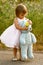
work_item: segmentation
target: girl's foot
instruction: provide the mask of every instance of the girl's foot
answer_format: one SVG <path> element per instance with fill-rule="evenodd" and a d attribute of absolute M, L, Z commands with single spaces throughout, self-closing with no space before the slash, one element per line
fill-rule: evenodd
<path fill-rule="evenodd" d="M 17 58 L 13 58 L 12 61 L 17 61 L 18 59 Z"/>
<path fill-rule="evenodd" d="M 20 59 L 14 58 L 13 57 L 12 61 L 20 61 L 22 59 L 18 58 Z"/>

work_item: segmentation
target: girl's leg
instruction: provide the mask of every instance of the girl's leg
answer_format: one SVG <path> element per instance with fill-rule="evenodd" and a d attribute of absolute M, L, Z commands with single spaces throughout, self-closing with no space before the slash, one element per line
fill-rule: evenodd
<path fill-rule="evenodd" d="M 15 48 L 13 49 L 14 57 L 15 59 L 17 56 L 17 48 Z"/>
<path fill-rule="evenodd" d="M 19 49 L 21 48 L 17 49 L 17 59 L 20 60 L 21 58 L 21 49 Z"/>
<path fill-rule="evenodd" d="M 20 48 L 15 48 L 13 49 L 14 53 L 13 51 L 14 56 L 13 60 L 20 60 L 21 58 L 21 52 Z"/>
<path fill-rule="evenodd" d="M 13 48 L 14 59 L 13 57 L 12 61 L 16 61 L 17 59 L 17 48 Z"/>

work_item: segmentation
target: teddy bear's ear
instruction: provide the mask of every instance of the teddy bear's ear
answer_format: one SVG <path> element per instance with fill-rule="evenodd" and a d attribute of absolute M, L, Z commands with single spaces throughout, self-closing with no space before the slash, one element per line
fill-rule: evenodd
<path fill-rule="evenodd" d="M 31 31 L 32 31 L 32 27 L 33 26 L 29 25 L 28 30 Z"/>

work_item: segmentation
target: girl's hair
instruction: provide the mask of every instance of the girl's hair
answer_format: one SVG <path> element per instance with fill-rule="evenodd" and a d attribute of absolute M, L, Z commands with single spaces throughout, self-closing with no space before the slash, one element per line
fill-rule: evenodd
<path fill-rule="evenodd" d="M 17 17 L 19 17 L 20 12 L 21 13 L 26 14 L 27 13 L 27 9 L 25 5 L 21 4 L 19 4 L 16 8 L 15 12 Z"/>

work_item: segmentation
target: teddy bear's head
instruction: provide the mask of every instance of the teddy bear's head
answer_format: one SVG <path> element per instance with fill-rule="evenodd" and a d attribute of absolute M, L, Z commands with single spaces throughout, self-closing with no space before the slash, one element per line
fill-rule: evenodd
<path fill-rule="evenodd" d="M 32 31 L 32 25 L 30 25 L 28 20 L 25 20 L 24 23 L 25 26 L 28 27 L 28 31 Z"/>

